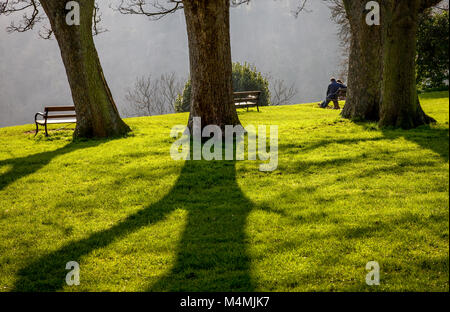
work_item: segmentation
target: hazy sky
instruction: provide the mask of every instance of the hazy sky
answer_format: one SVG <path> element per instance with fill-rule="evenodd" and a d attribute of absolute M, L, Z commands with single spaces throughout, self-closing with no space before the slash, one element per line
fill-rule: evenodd
<path fill-rule="evenodd" d="M 298 0 L 255 0 L 250 4 L 231 9 L 231 38 L 233 61 L 248 62 L 257 66 L 259 70 L 286 81 L 295 82 L 300 94 L 294 99 L 297 103 L 318 101 L 323 97 L 329 76 L 338 72 L 339 56 L 338 40 L 336 34 L 336 27 L 330 19 L 330 11 L 321 0 L 310 1 L 308 13 L 303 13 L 296 20 L 290 11 L 295 8 Z M 125 16 L 111 10 L 107 5 L 115 1 L 100 1 L 103 15 L 102 27 L 109 29 L 95 39 L 101 62 L 108 82 L 120 111 L 124 111 L 125 103 L 124 96 L 127 88 L 131 87 L 137 77 L 150 74 L 155 75 L 175 71 L 179 76 L 188 77 L 189 69 L 187 38 L 183 12 L 179 11 L 159 21 L 151 21 L 141 16 Z M 34 113 L 49 105 L 72 105 L 69 87 L 56 40 L 43 40 L 39 38 L 36 30 L 26 33 L 7 34 L 5 29 L 12 19 L 0 15 L 0 127 L 33 122 Z"/>

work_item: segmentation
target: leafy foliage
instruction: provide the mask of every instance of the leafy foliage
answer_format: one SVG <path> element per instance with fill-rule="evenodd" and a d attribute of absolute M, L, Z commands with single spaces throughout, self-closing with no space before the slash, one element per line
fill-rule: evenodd
<path fill-rule="evenodd" d="M 445 82 L 449 80 L 449 16 L 448 11 L 442 11 L 438 12 L 430 10 L 422 15 L 420 22 L 418 31 L 417 50 L 417 59 L 416 74 L 417 84 L 419 89 L 438 89 L 446 86 Z"/>
<path fill-rule="evenodd" d="M 176 100 L 175 104 L 175 108 L 176 112 L 189 112 L 190 110 L 191 87 L 191 82 L 192 81 L 188 80 L 184 88 L 182 95 L 179 95 Z"/>
<path fill-rule="evenodd" d="M 233 92 L 246 91 L 262 91 L 260 98 L 260 106 L 267 106 L 271 105 L 269 86 L 268 78 L 258 71 L 256 67 L 247 63 L 242 64 L 237 62 L 233 64 L 233 71 L 232 75 L 233 83 Z M 190 110 L 191 90 L 191 85 L 190 80 L 186 84 L 182 96 L 177 98 L 175 106 L 177 112 L 187 112 Z"/>
<path fill-rule="evenodd" d="M 232 75 L 233 83 L 233 89 L 235 92 L 244 91 L 262 91 L 260 98 L 260 106 L 267 106 L 271 105 L 268 77 L 263 75 L 262 73 L 257 70 L 256 66 L 246 63 L 242 64 L 238 62 L 233 63 L 233 71 Z"/>

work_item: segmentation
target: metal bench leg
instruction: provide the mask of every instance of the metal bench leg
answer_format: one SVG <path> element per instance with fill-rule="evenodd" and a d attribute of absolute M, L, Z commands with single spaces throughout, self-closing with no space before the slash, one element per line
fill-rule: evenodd
<path fill-rule="evenodd" d="M 37 135 L 39 130 L 38 125 L 38 123 L 36 123 L 36 128 L 35 137 Z"/>
<path fill-rule="evenodd" d="M 259 113 L 259 105 L 257 103 L 257 110 Z"/>
<path fill-rule="evenodd" d="M 47 123 L 45 123 L 45 136 L 48 137 Z"/>

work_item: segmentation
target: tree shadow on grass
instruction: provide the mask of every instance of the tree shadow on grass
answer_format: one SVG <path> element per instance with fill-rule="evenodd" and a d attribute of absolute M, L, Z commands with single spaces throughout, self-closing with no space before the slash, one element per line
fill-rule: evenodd
<path fill-rule="evenodd" d="M 330 138 L 322 139 L 313 142 L 309 144 L 279 144 L 279 150 L 284 150 L 286 154 L 295 154 L 300 152 L 303 153 L 314 151 L 321 148 L 327 148 L 328 146 L 333 144 L 346 145 L 356 144 L 364 142 L 376 142 L 385 139 L 381 137 L 376 137 L 374 138 Z"/>
<path fill-rule="evenodd" d="M 381 140 L 385 139 L 394 140 L 402 137 L 409 141 L 417 144 L 423 148 L 430 150 L 440 155 L 441 158 L 447 162 L 449 161 L 449 129 L 433 127 L 429 125 L 425 125 L 414 129 L 408 129 L 408 130 L 397 128 L 392 128 L 388 127 L 379 129 L 384 137 Z M 366 131 L 378 131 L 378 126 L 372 122 L 354 122 Z"/>
<path fill-rule="evenodd" d="M 433 128 L 429 126 L 423 126 L 416 129 L 409 130 L 395 129 L 397 130 L 386 129 L 382 129 L 384 137 L 391 139 L 395 139 L 399 137 L 402 137 L 409 141 L 413 142 L 417 144 L 423 148 L 428 149 L 440 155 L 441 158 L 447 162 L 449 161 L 449 130 L 445 129 Z"/>
<path fill-rule="evenodd" d="M 12 159 L 0 160 L 0 167 L 5 166 L 12 166 L 7 172 L 0 174 L 0 192 L 9 185 L 20 179 L 32 174 L 46 166 L 56 157 L 73 152 L 77 150 L 97 146 L 106 141 L 104 140 L 91 140 L 86 142 L 73 142 L 53 151 L 49 151 Z"/>
<path fill-rule="evenodd" d="M 41 257 L 20 270 L 13 291 L 54 291 L 61 290 L 65 284 L 65 277 L 68 271 L 64 269 L 68 261 L 77 261 L 83 268 L 83 257 L 120 239 L 126 239 L 127 235 L 164 219 L 175 209 L 185 209 L 188 215 L 185 229 L 177 250 L 177 257 L 171 272 L 149 287 L 151 291 L 252 291 L 253 287 L 250 275 L 250 260 L 247 254 L 245 228 L 247 217 L 253 206 L 252 202 L 246 198 L 237 184 L 234 161 L 187 161 L 184 166 L 176 183 L 166 196 L 156 203 L 130 216 L 108 229 L 95 233 L 84 239 L 69 243 L 57 250 Z"/>

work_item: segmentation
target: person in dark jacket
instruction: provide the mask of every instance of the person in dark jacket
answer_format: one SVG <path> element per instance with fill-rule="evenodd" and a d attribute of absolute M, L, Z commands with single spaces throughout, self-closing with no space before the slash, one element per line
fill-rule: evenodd
<path fill-rule="evenodd" d="M 340 109 L 339 103 L 338 101 L 338 97 L 340 89 L 345 89 L 348 87 L 345 85 L 340 81 L 339 82 L 333 77 L 332 76 L 330 85 L 328 87 L 327 91 L 326 100 L 318 105 L 322 108 L 327 108 L 329 103 L 332 101 L 334 104 L 334 109 Z"/>

